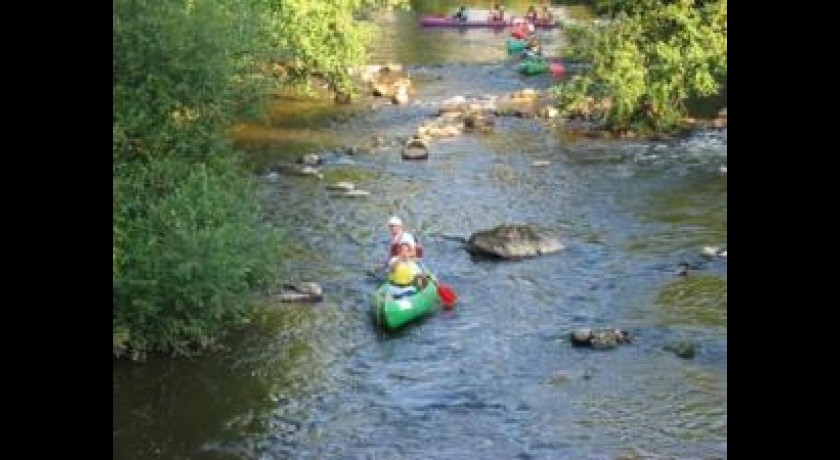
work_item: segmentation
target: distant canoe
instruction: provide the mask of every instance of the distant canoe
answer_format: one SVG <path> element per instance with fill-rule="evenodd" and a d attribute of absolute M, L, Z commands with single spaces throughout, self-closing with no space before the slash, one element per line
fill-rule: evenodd
<path fill-rule="evenodd" d="M 476 19 L 469 19 L 465 21 L 458 20 L 449 16 L 431 15 L 421 17 L 420 25 L 427 27 L 481 27 L 502 28 L 511 26 L 516 18 L 511 18 L 500 20 Z M 559 21 L 550 21 L 538 20 L 534 24 L 536 27 L 547 28 L 559 27 Z"/>
<path fill-rule="evenodd" d="M 549 62 L 544 59 L 534 58 L 527 58 L 520 63 L 518 69 L 521 74 L 530 76 L 539 74 L 544 73 L 549 70 Z"/>
<path fill-rule="evenodd" d="M 388 281 L 382 283 L 376 290 L 371 311 L 375 324 L 384 330 L 395 330 L 407 324 L 418 320 L 436 311 L 441 303 L 437 278 L 432 273 L 427 272 L 427 279 L 415 294 L 397 299 L 391 296 Z"/>
<path fill-rule="evenodd" d="M 518 39 L 512 38 L 507 38 L 506 41 L 507 54 L 512 55 L 521 54 L 525 49 L 527 45 L 527 40 Z"/>

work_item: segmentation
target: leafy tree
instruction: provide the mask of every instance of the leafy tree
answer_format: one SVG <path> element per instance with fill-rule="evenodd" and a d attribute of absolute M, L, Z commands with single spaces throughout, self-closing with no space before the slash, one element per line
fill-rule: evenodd
<path fill-rule="evenodd" d="M 301 83 L 314 73 L 325 75 L 340 88 L 348 85 L 348 67 L 364 62 L 367 40 L 372 36 L 369 24 L 353 20 L 356 11 L 388 4 L 386 0 L 212 0 L 113 0 L 113 323 L 114 353 L 139 356 L 150 351 L 185 353 L 210 345 L 231 326 L 245 318 L 248 294 L 277 281 L 279 262 L 283 256 L 282 233 L 264 224 L 256 185 L 224 133 L 234 120 L 258 109 L 269 86 L 278 83 L 265 72 L 266 64 L 279 56 L 292 61 L 294 70 L 282 82 Z"/>
<path fill-rule="evenodd" d="M 586 28 L 570 28 L 569 35 L 575 57 L 583 58 L 591 63 L 591 70 L 555 87 L 562 108 L 567 114 L 580 113 L 601 117 L 610 129 L 621 130 L 629 129 L 662 131 L 676 128 L 686 112 L 685 102 L 690 98 L 716 95 L 726 77 L 727 63 L 727 42 L 726 38 L 727 0 L 711 0 L 703 2 L 692 0 L 663 1 L 659 0 L 613 0 L 604 2 L 615 18 L 610 21 Z"/>
<path fill-rule="evenodd" d="M 270 43 L 276 48 L 279 60 L 284 64 L 286 72 L 283 76 L 284 81 L 297 88 L 306 88 L 310 76 L 314 74 L 325 78 L 338 91 L 348 92 L 353 90 L 348 68 L 365 63 L 367 47 L 375 37 L 375 28 L 373 24 L 360 20 L 360 12 L 383 7 L 406 7 L 409 0 L 334 0 L 322 1 L 300 0 L 282 0 L 271 5 Z"/>

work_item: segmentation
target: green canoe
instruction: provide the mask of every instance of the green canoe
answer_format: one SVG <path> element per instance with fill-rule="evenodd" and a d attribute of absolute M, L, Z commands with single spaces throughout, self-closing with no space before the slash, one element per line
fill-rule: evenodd
<path fill-rule="evenodd" d="M 441 302 L 437 287 L 437 280 L 432 273 L 427 272 L 428 280 L 424 288 L 412 295 L 394 299 L 389 293 L 388 282 L 383 283 L 377 288 L 374 298 L 372 313 L 376 324 L 385 329 L 396 329 L 410 322 L 421 318 L 434 311 Z"/>
<path fill-rule="evenodd" d="M 507 54 L 512 55 L 519 54 L 523 52 L 527 44 L 527 40 L 523 40 L 512 38 L 507 38 L 506 41 Z"/>
<path fill-rule="evenodd" d="M 538 59 L 530 58 L 526 59 L 519 64 L 519 73 L 526 75 L 535 75 L 543 73 L 549 70 L 549 62 L 544 59 Z"/>

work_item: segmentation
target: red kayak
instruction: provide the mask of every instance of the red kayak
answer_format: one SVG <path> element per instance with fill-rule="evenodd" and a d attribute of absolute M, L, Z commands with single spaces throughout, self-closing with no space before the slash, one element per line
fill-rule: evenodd
<path fill-rule="evenodd" d="M 527 38 L 530 34 L 528 30 L 526 28 L 518 26 L 514 26 L 511 31 L 510 34 L 513 38 L 519 39 L 523 39 Z"/>
<path fill-rule="evenodd" d="M 421 18 L 420 25 L 427 27 L 507 27 L 513 24 L 514 18 L 499 20 L 477 19 L 471 19 L 464 21 L 447 16 L 435 15 L 426 15 Z M 542 21 L 538 21 L 534 24 L 536 27 L 549 28 L 557 27 L 560 23 Z"/>

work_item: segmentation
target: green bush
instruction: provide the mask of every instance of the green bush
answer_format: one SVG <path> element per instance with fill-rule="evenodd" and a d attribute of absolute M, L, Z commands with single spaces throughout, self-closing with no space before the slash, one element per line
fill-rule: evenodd
<path fill-rule="evenodd" d="M 278 233 L 261 222 L 261 211 L 253 187 L 232 156 L 220 156 L 207 163 L 197 163 L 177 158 L 157 159 L 144 164 L 137 162 L 114 179 L 114 208 L 115 246 L 120 249 L 114 252 L 114 325 L 128 330 L 128 344 L 131 349 L 184 352 L 193 344 L 207 345 L 228 325 L 237 323 L 244 315 L 245 296 L 255 287 L 264 286 L 276 279 L 276 268 L 281 256 Z"/>
<path fill-rule="evenodd" d="M 224 129 L 265 91 L 260 81 L 249 77 L 256 67 L 248 52 L 259 54 L 261 31 L 258 12 L 244 1 L 173 1 L 115 0 L 113 18 L 113 303 L 114 352 L 136 354 L 152 351 L 183 353 L 210 344 L 229 326 L 243 317 L 247 293 L 275 279 L 281 241 L 277 230 L 263 226 L 256 188 L 238 155 L 224 137 Z"/>
<path fill-rule="evenodd" d="M 347 87 L 349 66 L 364 63 L 367 41 L 373 36 L 370 25 L 356 20 L 354 12 L 389 4 L 406 5 L 403 0 L 339 0 L 328 2 L 293 0 L 270 2 L 247 0 L 113 0 L 113 353 L 139 356 L 149 351 L 185 353 L 206 347 L 246 315 L 247 295 L 276 281 L 282 256 L 281 231 L 264 224 L 256 185 L 224 134 L 234 121 L 261 111 L 264 96 L 273 85 L 307 82 L 311 75 L 324 75 L 338 88 Z M 291 74 L 275 75 L 268 71 L 278 59 L 290 63 Z"/>
<path fill-rule="evenodd" d="M 704 1 L 686 0 L 669 1 L 655 0 L 614 1 L 605 2 L 605 8 L 615 17 L 604 24 L 573 30 L 570 35 L 571 55 L 589 61 L 592 67 L 577 79 L 573 79 L 556 86 L 554 90 L 560 101 L 560 109 L 567 114 L 580 110 L 581 100 L 596 101 L 596 117 L 601 117 L 609 128 L 616 130 L 669 131 L 678 127 L 686 112 L 686 101 L 691 98 L 714 96 L 727 76 L 727 0 Z"/>
<path fill-rule="evenodd" d="M 296 88 L 306 87 L 312 74 L 326 78 L 338 91 L 349 92 L 353 90 L 348 71 L 350 67 L 365 64 L 368 46 L 376 36 L 373 23 L 359 20 L 359 12 L 385 6 L 403 8 L 408 7 L 408 0 L 334 0 L 329 2 L 306 0 L 284 0 L 277 3 L 271 16 L 270 41 L 277 50 L 278 60 L 285 64 L 287 72 L 282 81 Z"/>

